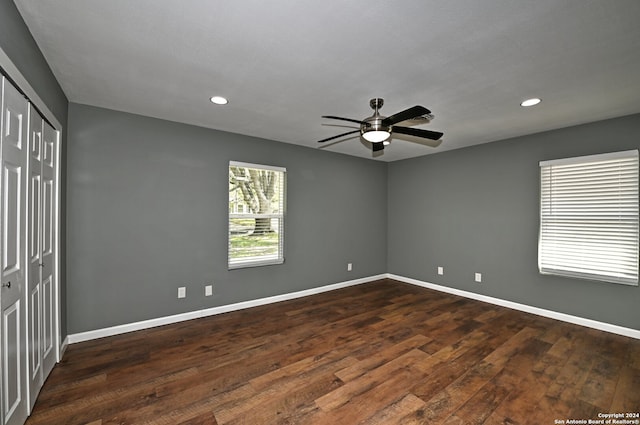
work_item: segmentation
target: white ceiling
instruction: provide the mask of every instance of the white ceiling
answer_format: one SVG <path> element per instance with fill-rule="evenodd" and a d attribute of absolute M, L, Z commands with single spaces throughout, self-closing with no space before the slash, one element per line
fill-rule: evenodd
<path fill-rule="evenodd" d="M 445 132 L 441 146 L 435 149 L 396 138 L 377 160 L 391 161 L 598 120 L 640 112 L 640 0 L 370 0 L 328 1 L 306 0 L 14 0 L 70 102 L 76 102 L 316 148 L 318 140 L 350 130 L 323 124 L 348 124 L 320 118 L 324 114 L 360 119 L 370 115 L 369 98 L 384 97 L 383 115 L 389 115 L 417 104 L 428 107 L 436 117 L 430 124 L 418 127 Z M 358 137 L 328 146 L 328 150 L 372 159 L 372 154 Z M 521 108 L 518 103 L 529 97 L 542 97 L 543 103 L 531 108 Z M 224 107 L 209 103 L 211 95 L 223 95 L 231 101 Z"/>

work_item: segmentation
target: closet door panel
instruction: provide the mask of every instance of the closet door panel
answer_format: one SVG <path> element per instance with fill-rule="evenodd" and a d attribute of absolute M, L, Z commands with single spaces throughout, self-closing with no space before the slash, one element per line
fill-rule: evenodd
<path fill-rule="evenodd" d="M 42 354 L 43 346 L 42 341 L 43 331 L 42 327 L 43 295 L 43 289 L 41 283 L 41 213 L 41 179 L 42 157 L 43 119 L 35 109 L 31 107 L 30 112 L 29 135 L 29 152 L 28 223 L 28 272 L 29 312 L 28 336 L 29 344 L 29 380 L 30 408 L 34 405 L 38 394 L 44 380 L 42 365 Z"/>
<path fill-rule="evenodd" d="M 42 302 L 42 328 L 43 334 L 41 338 L 44 378 L 48 375 L 56 363 L 56 352 L 55 347 L 57 338 L 56 331 L 57 327 L 56 290 L 57 285 L 56 278 L 56 234 L 57 218 L 56 214 L 57 206 L 56 197 L 57 189 L 56 184 L 58 153 L 58 133 L 47 122 L 43 123 L 41 188 L 42 193 L 41 208 L 41 280 L 43 301 Z"/>
<path fill-rule="evenodd" d="M 7 419 L 7 423 L 11 423 L 10 420 L 15 417 L 15 423 L 19 423 L 19 417 L 26 416 L 25 406 L 26 402 L 24 395 L 23 388 L 26 383 L 22 378 L 22 339 L 21 335 L 23 327 L 22 318 L 22 306 L 19 300 L 10 305 L 2 310 L 3 352 L 2 366 L 4 375 L 2 384 L 3 386 L 3 416 Z"/>
<path fill-rule="evenodd" d="M 26 240 L 27 172 L 28 154 L 27 150 L 28 128 L 28 101 L 3 77 L 2 82 L 2 115 L 0 137 L 0 232 L 1 316 L 2 348 L 0 352 L 2 367 L 1 391 L 2 397 L 2 415 L 5 425 L 22 424 L 26 418 L 29 410 L 27 399 L 28 382 L 27 351 L 27 332 L 25 308 L 26 296 Z"/>

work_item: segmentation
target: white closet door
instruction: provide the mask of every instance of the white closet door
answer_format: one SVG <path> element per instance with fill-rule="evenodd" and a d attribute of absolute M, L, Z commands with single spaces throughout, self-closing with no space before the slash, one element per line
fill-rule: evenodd
<path fill-rule="evenodd" d="M 2 369 L 2 415 L 5 425 L 23 425 L 28 413 L 27 394 L 27 338 L 24 300 L 26 291 L 25 271 L 26 209 L 27 171 L 28 105 L 27 100 L 3 77 L 2 82 L 2 117 L 0 139 L 1 148 L 0 175 L 0 234 L 1 316 L 2 349 L 0 354 Z"/>
<path fill-rule="evenodd" d="M 38 394 L 44 380 L 42 364 L 42 357 L 43 345 L 41 341 L 43 335 L 42 322 L 42 309 L 41 260 L 41 196 L 43 119 L 34 108 L 30 106 L 29 143 L 29 165 L 27 233 L 28 237 L 28 279 L 29 283 L 27 295 L 28 311 L 28 330 L 29 352 L 28 357 L 29 371 L 30 409 L 34 405 Z"/>
<path fill-rule="evenodd" d="M 44 378 L 46 378 L 55 365 L 57 358 L 56 346 L 58 346 L 57 293 L 58 284 L 56 280 L 57 240 L 57 191 L 58 133 L 45 121 L 43 123 L 41 189 L 41 275 L 42 297 L 42 334 L 41 338 L 43 369 Z"/>
<path fill-rule="evenodd" d="M 29 347 L 28 363 L 29 367 L 29 378 L 30 409 L 33 407 L 44 381 L 55 365 L 57 357 L 57 317 L 56 298 L 57 286 L 55 270 L 56 238 L 56 189 L 58 133 L 31 106 L 30 110 L 29 141 L 28 227 L 28 298 L 28 315 L 27 320 Z"/>

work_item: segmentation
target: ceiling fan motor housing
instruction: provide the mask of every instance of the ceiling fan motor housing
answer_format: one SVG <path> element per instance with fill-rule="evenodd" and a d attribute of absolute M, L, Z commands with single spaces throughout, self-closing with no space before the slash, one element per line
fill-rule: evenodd
<path fill-rule="evenodd" d="M 367 118 L 362 122 L 361 127 L 361 134 L 371 131 L 383 131 L 389 133 L 391 132 L 391 126 L 382 125 L 382 120 L 387 117 L 379 116 L 373 116 Z"/>

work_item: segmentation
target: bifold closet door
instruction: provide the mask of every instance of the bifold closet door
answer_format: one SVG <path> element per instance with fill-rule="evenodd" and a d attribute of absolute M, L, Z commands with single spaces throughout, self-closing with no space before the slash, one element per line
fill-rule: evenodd
<path fill-rule="evenodd" d="M 42 337 L 41 337 L 44 379 L 48 376 L 55 365 L 57 358 L 56 350 L 58 321 L 57 323 L 56 293 L 58 285 L 56 281 L 56 261 L 57 255 L 56 250 L 57 244 L 56 239 L 57 217 L 57 163 L 58 159 L 59 133 L 45 121 L 43 125 L 42 154 L 42 164 L 41 179 L 42 183 L 41 222 L 41 260 L 42 310 Z"/>
<path fill-rule="evenodd" d="M 28 194 L 28 266 L 29 270 L 28 277 L 29 282 L 27 295 L 28 311 L 28 332 L 29 350 L 28 357 L 30 404 L 32 408 L 44 381 L 42 347 L 43 326 L 42 321 L 43 299 L 43 291 L 41 283 L 41 217 L 42 155 L 43 119 L 34 109 L 30 107 L 29 134 L 29 171 Z"/>
<path fill-rule="evenodd" d="M 29 149 L 28 226 L 28 253 L 29 275 L 28 307 L 29 355 L 30 405 L 33 406 L 45 379 L 53 368 L 56 361 L 55 345 L 57 324 L 55 303 L 56 295 L 55 269 L 56 183 L 56 167 L 58 147 L 58 134 L 38 113 L 35 109 L 31 108 L 30 112 Z"/>
<path fill-rule="evenodd" d="M 0 261 L 1 287 L 0 297 L 2 310 L 0 331 L 1 345 L 1 416 L 4 425 L 22 425 L 28 414 L 27 392 L 28 388 L 26 315 L 24 301 L 27 288 L 25 277 L 26 262 L 25 258 L 27 189 L 28 135 L 28 102 L 10 82 L 2 77 L 2 111 L 0 142 Z"/>

